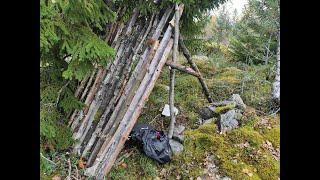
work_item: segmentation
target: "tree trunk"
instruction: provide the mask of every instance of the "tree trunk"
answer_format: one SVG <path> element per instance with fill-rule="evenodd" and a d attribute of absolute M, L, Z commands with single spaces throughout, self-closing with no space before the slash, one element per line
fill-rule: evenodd
<path fill-rule="evenodd" d="M 277 58 L 276 73 L 275 82 L 274 80 L 272 91 L 272 95 L 273 99 L 277 101 L 278 102 L 280 102 L 280 30 L 278 33 L 278 37 L 277 54 Z"/>

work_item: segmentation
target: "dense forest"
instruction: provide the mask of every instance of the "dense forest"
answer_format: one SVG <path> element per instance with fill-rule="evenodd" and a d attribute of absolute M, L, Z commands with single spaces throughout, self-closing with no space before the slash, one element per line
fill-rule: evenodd
<path fill-rule="evenodd" d="M 161 165 L 145 155 L 135 147 L 126 144 L 115 158 L 111 171 L 104 175 L 106 179 L 266 179 L 280 179 L 280 0 L 249 0 L 241 14 L 236 11 L 230 13 L 225 6 L 226 0 L 164 0 L 160 1 L 142 0 L 137 1 L 123 0 L 40 0 L 40 175 L 41 179 L 90 179 L 85 171 L 88 165 L 96 163 L 95 156 L 85 154 L 104 140 L 97 139 L 91 146 L 85 144 L 91 140 L 89 136 L 99 125 L 103 118 L 110 122 L 115 115 L 114 122 L 119 121 L 120 127 L 128 112 L 120 105 L 117 113 L 118 104 L 123 97 L 132 103 L 139 91 L 134 82 L 131 89 L 126 89 L 130 83 L 131 76 L 137 75 L 136 79 L 143 81 L 153 63 L 141 65 L 141 71 L 136 71 L 145 51 L 152 54 L 152 48 L 164 48 L 162 52 L 168 60 L 157 76 L 151 75 L 150 82 L 154 83 L 145 99 L 146 103 L 134 107 L 141 108 L 141 113 L 135 114 L 138 122 L 147 124 L 168 133 L 171 118 L 160 114 L 166 104 L 170 104 L 172 76 L 174 77 L 174 105 L 179 111 L 175 118 L 175 127 L 182 127 L 181 142 L 183 149 L 179 153 L 175 153 L 170 162 Z M 169 20 L 179 17 L 178 25 L 183 42 L 179 40 L 180 49 L 174 42 L 177 32 L 174 25 L 172 29 Z M 223 119 L 233 113 L 236 117 L 236 126 L 222 129 Z M 87 113 L 89 123 L 77 125 L 81 113 Z M 147 43 L 151 36 L 159 38 L 160 44 L 156 47 Z M 241 99 L 242 106 L 227 104 L 223 104 L 236 98 Z M 175 34 L 164 43 L 168 28 Z M 192 59 L 196 67 L 196 71 L 186 69 Z M 163 19 L 162 29 L 167 31 L 157 31 Z M 167 62 L 177 58 L 173 65 Z M 175 64 L 180 66 L 172 73 Z M 122 114 L 123 118 L 119 118 L 117 114 Z M 81 128 L 85 129 L 82 136 Z M 204 86 L 208 90 L 207 95 Z"/>

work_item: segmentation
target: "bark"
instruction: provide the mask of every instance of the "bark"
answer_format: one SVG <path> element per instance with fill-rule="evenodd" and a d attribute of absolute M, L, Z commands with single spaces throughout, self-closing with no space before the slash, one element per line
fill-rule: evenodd
<path fill-rule="evenodd" d="M 110 102 L 108 106 L 108 108 L 107 106 L 103 115 L 102 115 L 98 124 L 91 136 L 82 153 L 83 158 L 87 153 L 92 147 L 92 146 L 96 140 L 96 139 L 101 131 L 103 126 L 105 126 L 106 120 L 108 119 L 109 113 L 113 111 L 115 104 L 116 104 L 123 93 L 126 83 L 125 81 L 122 85 L 121 89 L 120 89 L 117 98 L 116 96 L 117 92 L 114 93 L 114 97 L 113 98 Z M 142 40 L 139 44 L 134 51 L 136 53 L 141 48 L 141 44 L 144 40 L 150 29 L 150 24 L 149 26 L 143 36 Z M 129 70 L 128 68 L 124 74 L 128 74 L 127 73 Z M 152 23 L 153 18 L 152 17 L 150 23 L 151 25 Z M 132 61 L 134 61 L 133 57 L 132 56 Z"/>
<path fill-rule="evenodd" d="M 151 93 L 157 79 L 159 78 L 161 70 L 163 67 L 171 50 L 173 42 L 170 40 L 166 47 L 166 48 L 158 65 L 151 79 L 148 83 L 148 87 L 144 90 L 144 93 L 138 105 L 137 106 L 128 122 L 129 123 L 127 126 L 125 122 L 124 130 L 120 129 L 117 130 L 118 133 L 112 137 L 116 137 L 123 132 L 125 133 L 121 135 L 120 141 L 119 144 L 116 140 L 117 147 L 115 148 L 115 152 L 111 155 L 110 160 L 111 161 L 104 161 L 107 162 L 103 172 L 98 174 L 98 176 L 102 177 L 104 173 L 108 173 L 112 167 L 113 164 L 116 159 L 129 135 L 141 112 L 148 98 Z"/>
<path fill-rule="evenodd" d="M 277 56 L 276 74 L 275 80 L 273 84 L 272 92 L 272 96 L 275 101 L 280 102 L 280 32 L 279 30 L 278 37 L 277 53 L 276 57 Z"/>
<path fill-rule="evenodd" d="M 179 45 L 183 53 L 186 58 L 192 69 L 196 71 L 199 75 L 198 79 L 203 89 L 204 93 L 207 98 L 208 102 L 211 103 L 213 102 L 213 100 L 209 92 L 209 90 L 205 82 L 203 77 L 198 68 L 196 64 L 192 61 L 191 56 L 189 51 L 186 47 L 184 43 L 183 39 L 180 35 L 179 37 Z"/>
<path fill-rule="evenodd" d="M 111 67 L 109 72 L 103 82 L 94 100 L 90 105 L 87 111 L 86 115 L 82 121 L 78 129 L 74 132 L 73 137 L 76 140 L 78 140 L 74 147 L 74 151 L 81 155 L 81 145 L 87 137 L 88 138 L 87 134 L 91 128 L 95 115 L 102 104 L 103 99 L 107 101 L 112 98 L 111 93 L 118 92 L 119 84 L 123 75 L 123 69 L 129 64 L 130 66 L 130 59 L 127 61 L 129 55 L 128 55 L 131 51 L 132 43 L 132 39 L 128 37 L 132 31 L 132 27 L 137 19 L 139 12 L 135 9 L 132 17 L 126 30 L 125 35 L 125 41 L 121 44 L 119 52 L 120 52 L 116 58 L 115 62 L 115 66 Z M 112 86 L 106 91 L 110 85 Z"/>
<path fill-rule="evenodd" d="M 266 48 L 265 65 L 266 64 L 267 65 L 269 61 L 270 46 L 271 38 L 272 38 L 272 34 L 270 34 Z"/>
<path fill-rule="evenodd" d="M 88 162 L 89 167 L 94 159 L 96 159 L 96 156 L 103 143 L 106 139 L 104 139 L 108 136 L 106 134 L 111 131 L 111 132 L 117 127 L 117 123 L 115 122 L 120 122 L 121 118 L 120 120 L 121 115 L 126 111 L 123 111 L 127 108 L 125 104 L 126 104 L 125 99 L 129 102 L 128 100 L 133 97 L 134 93 L 130 94 L 129 93 L 129 92 L 133 92 L 132 89 L 135 84 L 138 84 L 139 79 L 143 78 L 143 72 L 147 70 L 147 66 L 152 58 L 152 53 L 150 52 L 150 48 L 149 48 L 144 51 L 144 52 L 139 62 L 136 66 L 135 70 L 132 75 L 127 84 L 128 87 L 126 87 L 125 94 L 120 99 L 117 106 L 113 112 L 105 127 L 103 129 L 99 134 L 99 130 L 100 132 L 102 127 L 101 123 L 98 130 L 94 133 L 95 135 L 89 141 L 89 146 L 92 146 L 94 143 L 94 147 L 91 153 Z M 162 30 L 165 25 L 165 21 L 167 20 L 169 16 L 171 11 L 166 10 L 168 11 L 165 12 L 169 14 L 164 14 L 157 27 L 155 33 L 152 37 L 156 39 L 158 39 Z M 91 148 L 90 147 L 86 147 L 86 151 Z M 98 138 L 98 140 L 92 140 L 95 139 Z M 95 141 L 95 143 L 92 142 Z"/>
<path fill-rule="evenodd" d="M 81 114 L 81 110 L 76 109 L 71 116 L 69 122 L 68 121 L 68 126 L 71 127 L 71 128 L 73 131 L 75 127 L 80 119 L 77 117 Z M 81 98 L 80 96 L 80 101 L 84 101 L 83 100 L 86 96 L 89 89 L 91 87 L 93 78 L 95 77 L 96 69 L 94 69 L 90 76 L 89 80 L 86 85 L 85 89 L 82 93 Z M 76 123 L 75 121 L 76 119 Z"/>
<path fill-rule="evenodd" d="M 170 70 L 170 78 L 169 97 L 170 116 L 171 119 L 169 127 L 168 137 L 171 139 L 172 138 L 175 121 L 176 117 L 175 118 L 174 107 L 174 94 L 175 76 L 175 70 L 176 69 L 172 68 Z M 178 54 L 178 48 L 179 30 L 179 8 L 177 2 L 175 5 L 175 13 L 174 30 L 174 37 L 173 52 L 172 57 L 173 57 L 172 61 L 174 64 L 177 60 Z"/>
<path fill-rule="evenodd" d="M 95 172 L 97 179 L 102 179 L 105 174 L 110 170 L 117 156 L 122 148 L 138 117 L 146 100 L 150 94 L 154 86 L 156 79 L 159 77 L 161 70 L 172 47 L 172 40 L 166 43 L 166 45 L 164 41 L 163 45 L 159 47 L 158 55 L 156 54 L 150 65 L 147 75 L 145 76 L 134 97 L 130 104 L 129 108 L 121 122 L 118 129 L 112 137 L 111 141 L 107 144 L 103 150 L 101 159 L 101 163 L 98 164 L 99 161 L 97 161 L 96 172 Z M 159 58 L 162 60 L 159 63 Z M 98 157 L 97 160 L 100 160 Z"/>
<path fill-rule="evenodd" d="M 88 73 L 83 80 L 82 80 L 75 93 L 75 97 L 78 98 L 79 98 L 80 94 L 82 93 L 89 78 L 90 78 L 90 74 Z"/>

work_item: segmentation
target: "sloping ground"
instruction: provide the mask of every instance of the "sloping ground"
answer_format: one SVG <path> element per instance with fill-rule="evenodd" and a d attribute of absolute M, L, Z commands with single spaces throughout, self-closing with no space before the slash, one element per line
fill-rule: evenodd
<path fill-rule="evenodd" d="M 268 66 L 249 67 L 230 63 L 226 63 L 224 59 L 214 58 L 207 60 L 194 58 L 196 63 L 203 74 L 213 95 L 214 101 L 222 100 L 227 98 L 234 93 L 239 93 L 248 107 L 240 123 L 240 128 L 233 130 L 225 135 L 219 134 L 215 124 L 197 125 L 198 113 L 199 108 L 203 107 L 207 102 L 202 92 L 200 85 L 195 77 L 177 72 L 175 91 L 175 106 L 177 106 L 180 112 L 177 118 L 177 124 L 182 124 L 186 126 L 184 146 L 184 151 L 173 159 L 169 164 L 161 165 L 143 155 L 134 148 L 130 147 L 124 149 L 118 157 L 118 161 L 108 176 L 112 179 L 184 179 L 188 178 L 195 179 L 218 176 L 222 177 L 226 176 L 232 179 L 277 179 L 280 175 L 280 122 L 279 115 L 268 115 L 271 110 L 270 95 L 271 83 L 265 79 L 273 79 Z M 139 119 L 140 122 L 145 122 L 153 125 L 158 129 L 167 130 L 170 120 L 169 118 L 164 118 L 159 115 L 161 109 L 168 101 L 168 96 L 169 72 L 165 67 Z M 181 56 L 179 60 L 181 64 L 185 64 Z"/>

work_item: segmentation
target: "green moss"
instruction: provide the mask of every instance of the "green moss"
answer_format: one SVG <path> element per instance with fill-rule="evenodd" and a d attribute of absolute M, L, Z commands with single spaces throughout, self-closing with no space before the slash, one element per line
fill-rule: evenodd
<path fill-rule="evenodd" d="M 264 140 L 262 135 L 261 135 L 251 127 L 247 126 L 245 126 L 238 129 L 233 130 L 233 131 L 228 134 L 228 138 L 232 141 L 231 142 L 238 144 L 248 142 L 251 146 L 255 147 L 259 147 L 263 142 Z"/>
<path fill-rule="evenodd" d="M 224 106 L 219 106 L 215 108 L 213 112 L 219 114 L 223 113 L 227 111 L 236 107 L 236 104 L 234 103 L 230 103 L 232 104 L 228 104 Z"/>
<path fill-rule="evenodd" d="M 206 134 L 213 135 L 217 134 L 217 128 L 216 124 L 212 123 L 207 123 L 209 124 L 204 124 L 197 129 L 196 132 L 198 132 Z"/>
<path fill-rule="evenodd" d="M 278 178 L 280 175 L 280 165 L 279 161 L 274 160 L 270 153 L 266 153 L 256 159 L 256 163 L 254 163 L 254 165 L 257 169 L 257 172 L 261 178 L 262 179 L 278 179 Z"/>
<path fill-rule="evenodd" d="M 246 126 L 255 127 L 256 125 L 260 120 L 260 119 L 257 115 L 255 111 L 256 110 L 251 107 L 247 106 L 247 107 L 244 113 L 243 114 L 242 118 L 240 120 L 240 124 L 242 124 L 242 126 Z"/>
<path fill-rule="evenodd" d="M 126 179 L 152 179 L 157 176 L 157 163 L 153 160 L 140 153 L 137 153 L 128 158 L 124 159 L 124 163 L 128 166 L 125 168 L 120 165 L 113 168 L 109 174 L 108 173 L 108 178 L 111 179 L 117 180 L 118 178 L 119 180 Z M 121 157 L 121 156 L 122 155 L 118 156 Z"/>
<path fill-rule="evenodd" d="M 254 172 L 254 168 L 253 167 L 248 165 L 243 162 L 239 161 L 241 162 L 234 163 L 236 162 L 229 159 L 220 159 L 221 163 L 221 164 L 220 168 L 224 171 L 226 175 L 235 180 L 257 180 L 261 179 L 258 175 L 258 174 Z"/>
<path fill-rule="evenodd" d="M 239 69 L 238 69 L 235 67 L 229 67 L 222 69 L 218 75 L 217 76 L 217 81 L 220 81 L 229 83 L 233 84 L 240 83 L 242 77 L 243 71 Z"/>
<path fill-rule="evenodd" d="M 270 141 L 275 148 L 279 148 L 280 146 L 280 128 L 279 126 L 274 128 L 273 128 L 269 130 L 269 128 L 266 132 L 265 134 L 264 132 L 264 137 L 269 141 Z"/>

